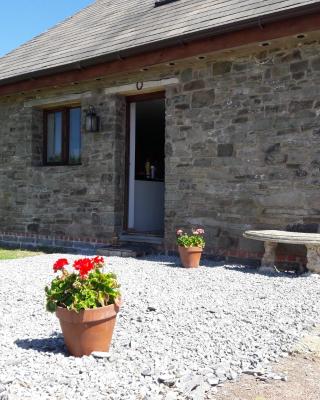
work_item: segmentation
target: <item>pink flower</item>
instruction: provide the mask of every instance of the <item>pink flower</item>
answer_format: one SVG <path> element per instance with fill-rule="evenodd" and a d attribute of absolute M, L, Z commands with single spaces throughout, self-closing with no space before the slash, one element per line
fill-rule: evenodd
<path fill-rule="evenodd" d="M 183 234 L 183 230 L 179 229 L 178 231 L 177 229 L 177 233 L 176 231 L 177 236 L 181 236 Z"/>
<path fill-rule="evenodd" d="M 200 228 L 196 229 L 192 229 L 192 233 L 195 235 L 200 235 L 204 234 L 204 230 Z"/>

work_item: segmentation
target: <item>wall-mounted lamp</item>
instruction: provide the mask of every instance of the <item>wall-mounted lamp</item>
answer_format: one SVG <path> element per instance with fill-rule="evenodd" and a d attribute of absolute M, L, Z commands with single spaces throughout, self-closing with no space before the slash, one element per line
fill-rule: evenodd
<path fill-rule="evenodd" d="M 86 131 L 89 132 L 97 132 L 99 129 L 99 118 L 97 115 L 93 106 L 89 106 L 89 109 L 86 114 Z"/>

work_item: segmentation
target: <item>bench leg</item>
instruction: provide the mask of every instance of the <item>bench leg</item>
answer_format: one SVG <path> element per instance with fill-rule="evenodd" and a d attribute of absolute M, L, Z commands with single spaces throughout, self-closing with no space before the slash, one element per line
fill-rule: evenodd
<path fill-rule="evenodd" d="M 314 245 L 306 245 L 307 249 L 307 268 L 310 272 L 319 273 L 320 275 L 320 246 Z"/>
<path fill-rule="evenodd" d="M 261 261 L 261 265 L 259 269 L 259 272 L 274 272 L 275 270 L 275 252 L 277 245 L 277 243 L 271 242 L 264 242 L 265 253 Z"/>

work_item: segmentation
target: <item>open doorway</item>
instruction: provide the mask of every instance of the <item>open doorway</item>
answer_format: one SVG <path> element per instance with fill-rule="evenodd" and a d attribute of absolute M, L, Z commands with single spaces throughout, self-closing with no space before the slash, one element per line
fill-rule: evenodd
<path fill-rule="evenodd" d="M 140 99 L 138 97 L 129 102 L 129 109 L 130 115 L 129 124 L 130 138 L 129 142 L 128 189 L 128 207 L 127 230 L 131 233 L 146 234 L 159 236 L 163 236 L 164 228 L 164 180 L 165 172 L 164 153 L 165 131 L 165 101 L 162 95 L 154 97 Z"/>

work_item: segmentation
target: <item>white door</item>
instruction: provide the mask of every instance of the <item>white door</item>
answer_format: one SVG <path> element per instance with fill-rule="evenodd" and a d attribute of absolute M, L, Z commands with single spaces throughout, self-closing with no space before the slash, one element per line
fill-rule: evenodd
<path fill-rule="evenodd" d="M 163 235 L 164 223 L 164 137 L 165 123 L 164 100 L 148 100 L 140 102 L 130 103 L 130 137 L 129 170 L 128 230 L 134 232 L 159 235 Z"/>

